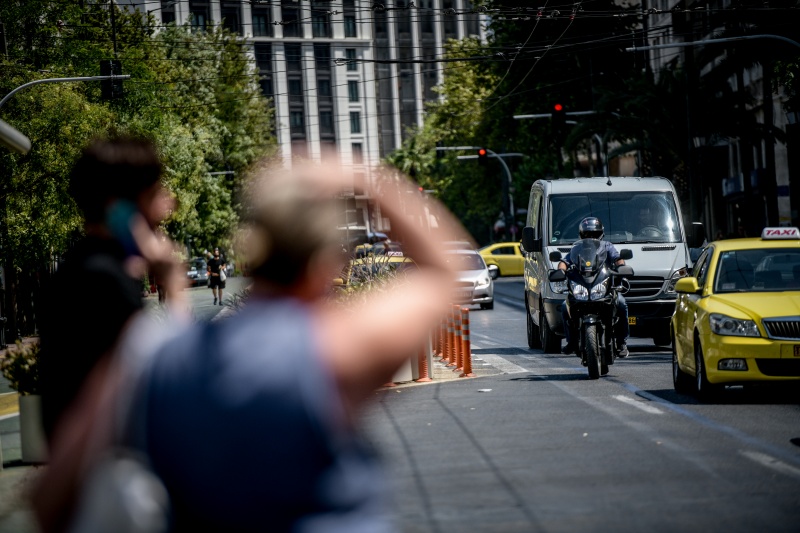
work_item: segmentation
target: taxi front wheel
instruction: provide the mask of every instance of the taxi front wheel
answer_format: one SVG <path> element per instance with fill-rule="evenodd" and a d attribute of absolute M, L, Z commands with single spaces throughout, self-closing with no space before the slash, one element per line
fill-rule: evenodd
<path fill-rule="evenodd" d="M 689 394 L 692 390 L 692 380 L 691 376 L 683 371 L 678 364 L 678 360 L 675 340 L 672 338 L 672 371 L 674 388 L 677 393 L 684 394 Z"/>
<path fill-rule="evenodd" d="M 705 361 L 703 355 L 702 348 L 698 339 L 696 339 L 695 346 L 695 361 L 696 375 L 695 384 L 697 397 L 701 400 L 709 400 L 719 393 L 722 387 L 710 383 L 707 378 Z"/>

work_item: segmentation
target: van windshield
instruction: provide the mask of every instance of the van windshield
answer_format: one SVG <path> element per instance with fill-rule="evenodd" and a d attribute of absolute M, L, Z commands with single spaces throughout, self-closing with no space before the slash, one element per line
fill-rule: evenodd
<path fill-rule="evenodd" d="M 668 243 L 681 242 L 681 230 L 672 193 L 667 191 L 647 192 L 635 192 L 583 193 L 550 196 L 549 245 L 570 245 L 579 239 L 578 228 L 580 222 L 583 218 L 591 216 L 599 218 L 604 227 L 605 233 L 604 239 L 616 244 L 629 243 Z"/>

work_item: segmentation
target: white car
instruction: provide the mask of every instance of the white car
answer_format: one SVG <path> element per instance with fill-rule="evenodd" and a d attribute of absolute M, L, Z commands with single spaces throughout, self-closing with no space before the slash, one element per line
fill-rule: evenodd
<path fill-rule="evenodd" d="M 493 279 L 484 260 L 476 250 L 450 250 L 445 252 L 448 262 L 456 265 L 457 273 L 452 299 L 454 304 L 479 304 L 482 309 L 493 309 L 494 305 L 493 290 Z"/>

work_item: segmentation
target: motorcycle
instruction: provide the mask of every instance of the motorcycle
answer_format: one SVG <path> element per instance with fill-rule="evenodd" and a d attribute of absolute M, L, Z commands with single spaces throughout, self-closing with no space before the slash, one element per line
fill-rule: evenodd
<path fill-rule="evenodd" d="M 607 252 L 601 248 L 601 241 L 596 239 L 584 239 L 575 243 L 570 251 L 571 265 L 566 272 L 559 269 L 549 272 L 549 280 L 554 283 L 563 282 L 565 286 L 567 308 L 578 335 L 577 352 L 588 371 L 590 380 L 607 374 L 618 353 L 618 348 L 615 344 L 613 332 L 618 319 L 616 303 L 618 294 L 625 294 L 631 288 L 627 279 L 635 274 L 631 266 L 621 265 L 614 270 L 606 265 Z M 555 251 L 550 254 L 550 260 L 555 263 L 561 260 L 561 252 Z M 624 249 L 619 252 L 622 259 L 629 259 L 633 256 L 630 250 Z"/>

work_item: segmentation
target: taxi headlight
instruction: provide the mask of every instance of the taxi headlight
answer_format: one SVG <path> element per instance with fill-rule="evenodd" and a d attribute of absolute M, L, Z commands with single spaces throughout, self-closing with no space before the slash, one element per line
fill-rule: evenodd
<path fill-rule="evenodd" d="M 588 289 L 584 286 L 573 281 L 569 282 L 571 292 L 577 301 L 586 301 L 589 297 L 589 293 Z"/>
<path fill-rule="evenodd" d="M 591 295 L 590 293 L 591 300 L 599 300 L 606 296 L 609 281 L 609 277 L 600 283 L 596 285 L 591 288 Z"/>
<path fill-rule="evenodd" d="M 671 294 L 675 294 L 675 285 L 679 279 L 688 276 L 690 272 L 688 268 L 684 267 L 674 272 L 671 277 L 669 281 L 667 286 L 666 293 Z"/>
<path fill-rule="evenodd" d="M 730 336 L 761 337 L 755 322 L 751 320 L 738 319 L 719 314 L 710 314 L 710 326 L 712 332 L 719 335 Z"/>

